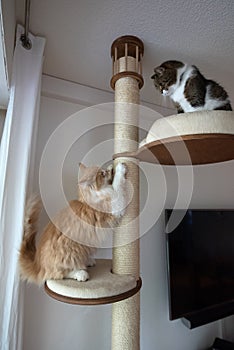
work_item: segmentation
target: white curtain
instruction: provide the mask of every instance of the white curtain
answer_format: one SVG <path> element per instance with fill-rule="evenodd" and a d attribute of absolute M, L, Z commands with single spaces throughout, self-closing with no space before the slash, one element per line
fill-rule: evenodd
<path fill-rule="evenodd" d="M 0 286 L 0 350 L 17 350 L 22 348 L 23 306 L 23 295 L 19 279 L 18 268 L 18 254 L 23 232 L 23 220 L 25 200 L 28 184 L 30 159 L 33 159 L 33 151 L 35 147 L 36 137 L 35 131 L 37 126 L 38 111 L 40 96 L 40 86 L 43 56 L 45 39 L 30 35 L 32 46 L 31 50 L 24 49 L 19 38 L 23 32 L 23 28 L 18 25 L 16 44 L 14 55 L 12 81 L 11 79 L 10 99 L 8 108 L 1 142 L 0 155 L 0 277 L 1 281 Z"/>

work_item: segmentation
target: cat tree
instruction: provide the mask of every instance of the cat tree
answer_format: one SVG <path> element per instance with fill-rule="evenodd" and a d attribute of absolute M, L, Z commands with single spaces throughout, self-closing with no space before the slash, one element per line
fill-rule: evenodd
<path fill-rule="evenodd" d="M 139 90 L 143 86 L 142 69 L 142 59 L 144 48 L 142 41 L 133 36 L 123 36 L 114 41 L 111 48 L 111 53 L 113 64 L 113 75 L 110 83 L 115 92 L 115 156 L 115 164 L 120 161 L 127 163 L 128 169 L 127 177 L 133 185 L 133 197 L 120 226 L 115 230 L 114 237 L 113 260 L 98 260 L 97 265 L 89 270 L 90 280 L 86 282 L 79 282 L 72 280 L 47 281 L 45 285 L 46 292 L 55 299 L 69 303 L 87 305 L 113 303 L 112 310 L 112 350 L 136 350 L 140 348 L 139 336 L 140 332 L 140 300 L 139 291 L 141 287 L 139 256 L 139 225 L 138 221 L 139 209 L 139 179 L 138 160 L 165 165 L 193 165 L 215 163 L 234 159 L 234 112 L 218 111 L 208 111 L 188 113 L 167 117 L 157 120 L 152 127 L 146 139 L 138 150 L 138 118 Z"/>
<path fill-rule="evenodd" d="M 75 304 L 89 305 L 113 303 L 112 322 L 112 349 L 135 350 L 140 348 L 139 336 L 140 332 L 140 301 L 139 292 L 142 283 L 139 274 L 139 224 L 138 220 L 139 210 L 139 180 L 138 161 L 121 155 L 115 159 L 115 165 L 120 161 L 124 161 L 128 168 L 127 178 L 132 182 L 133 196 L 119 227 L 115 229 L 114 237 L 113 260 L 99 259 L 95 267 L 89 269 L 90 280 L 85 282 L 78 282 L 74 280 L 48 280 L 45 284 L 45 289 L 48 294 L 59 301 Z M 143 86 L 142 69 L 142 59 L 144 48 L 142 41 L 134 36 L 123 36 L 114 41 L 111 48 L 111 53 L 113 64 L 113 76 L 111 80 L 111 85 L 115 92 L 115 153 L 134 152 L 138 150 L 138 119 L 139 89 Z"/>

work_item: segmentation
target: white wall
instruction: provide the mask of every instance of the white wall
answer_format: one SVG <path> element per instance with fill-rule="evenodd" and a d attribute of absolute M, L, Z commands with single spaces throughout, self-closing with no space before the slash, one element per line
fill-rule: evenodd
<path fill-rule="evenodd" d="M 161 350 L 202 350 L 211 345 L 216 336 L 222 336 L 222 326 L 220 321 L 192 330 L 187 329 L 180 321 L 169 321 L 166 276 L 164 228 L 163 216 L 161 215 L 157 223 L 141 238 L 141 268 L 143 283 L 141 294 L 141 350 L 148 350 L 154 349 Z M 25 293 L 24 350 L 63 350 L 67 348 L 71 350 L 106 350 L 111 348 L 111 306 L 74 306 L 57 302 L 46 295 L 43 289 L 33 285 L 26 285 Z M 49 136 L 57 127 L 61 123 L 72 114 L 88 105 L 112 101 L 114 96 L 110 93 L 104 93 L 97 90 L 45 77 L 43 81 L 43 94 L 41 105 L 35 171 L 35 190 L 38 190 L 38 173 L 41 154 Z M 209 208 L 233 208 L 234 189 L 232 180 L 234 163 L 199 167 L 194 170 L 194 190 L 190 207 Z M 81 138 L 74 144 L 64 162 L 63 177 L 63 184 L 67 197 L 76 197 L 76 179 L 77 165 L 82 159 L 87 151 L 103 141 L 113 137 L 112 126 L 98 127 Z M 175 169 L 167 168 L 163 169 L 156 166 L 142 165 L 148 172 L 153 194 L 152 216 L 155 210 L 159 210 L 162 202 L 161 207 L 169 207 L 174 200 L 176 195 Z M 225 323 L 225 334 L 228 339 L 233 338 L 234 321 L 231 317 Z M 110 250 L 101 250 L 98 255 L 110 257 Z M 141 188 L 142 198 L 145 197 L 146 185 L 144 180 Z M 77 115 L 83 125 L 89 121 L 84 120 L 81 113 Z M 165 199 L 165 179 L 170 190 Z M 188 182 L 185 175 L 183 191 L 187 191 Z M 91 154 L 87 159 L 95 164 L 96 158 Z M 106 157 L 111 159 L 112 150 L 111 146 Z M 47 169 L 49 174 L 54 169 Z M 180 204 L 183 206 L 183 197 Z"/>

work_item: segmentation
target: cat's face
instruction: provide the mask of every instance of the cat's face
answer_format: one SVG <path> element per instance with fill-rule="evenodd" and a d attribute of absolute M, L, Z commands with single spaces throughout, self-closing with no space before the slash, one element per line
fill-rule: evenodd
<path fill-rule="evenodd" d="M 80 162 L 79 169 L 79 179 L 78 184 L 82 186 L 83 187 L 91 187 L 95 190 L 99 190 L 107 185 L 112 183 L 113 177 L 113 172 L 112 168 L 105 170 L 95 166 L 87 167 L 81 163 Z"/>
<path fill-rule="evenodd" d="M 151 78 L 153 79 L 155 87 L 165 96 L 170 96 L 174 91 L 174 86 L 177 80 L 177 74 L 178 68 L 179 68 L 183 67 L 184 63 L 177 61 L 166 61 L 159 66 L 154 69 L 154 73 L 155 73 Z"/>

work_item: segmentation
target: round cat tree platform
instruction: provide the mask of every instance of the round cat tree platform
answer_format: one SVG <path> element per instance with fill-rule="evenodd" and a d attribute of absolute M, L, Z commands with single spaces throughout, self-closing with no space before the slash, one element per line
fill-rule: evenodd
<path fill-rule="evenodd" d="M 96 266 L 88 268 L 90 280 L 83 282 L 79 282 L 73 279 L 53 280 L 47 280 L 45 283 L 45 290 L 48 295 L 59 301 L 79 305 L 97 305 L 117 302 L 128 298 L 137 293 L 140 289 L 142 284 L 141 279 L 136 280 L 135 276 L 129 275 L 119 275 L 111 273 L 112 265 L 112 261 L 107 259 L 98 259 L 96 262 Z"/>
<path fill-rule="evenodd" d="M 199 112 L 184 113 L 158 119 L 151 128 L 145 140 L 142 141 L 138 150 L 134 152 L 126 152 L 115 154 L 113 158 L 122 157 L 133 157 L 145 162 L 166 165 L 198 165 L 215 163 L 227 161 L 234 159 L 234 111 L 203 111 Z"/>

